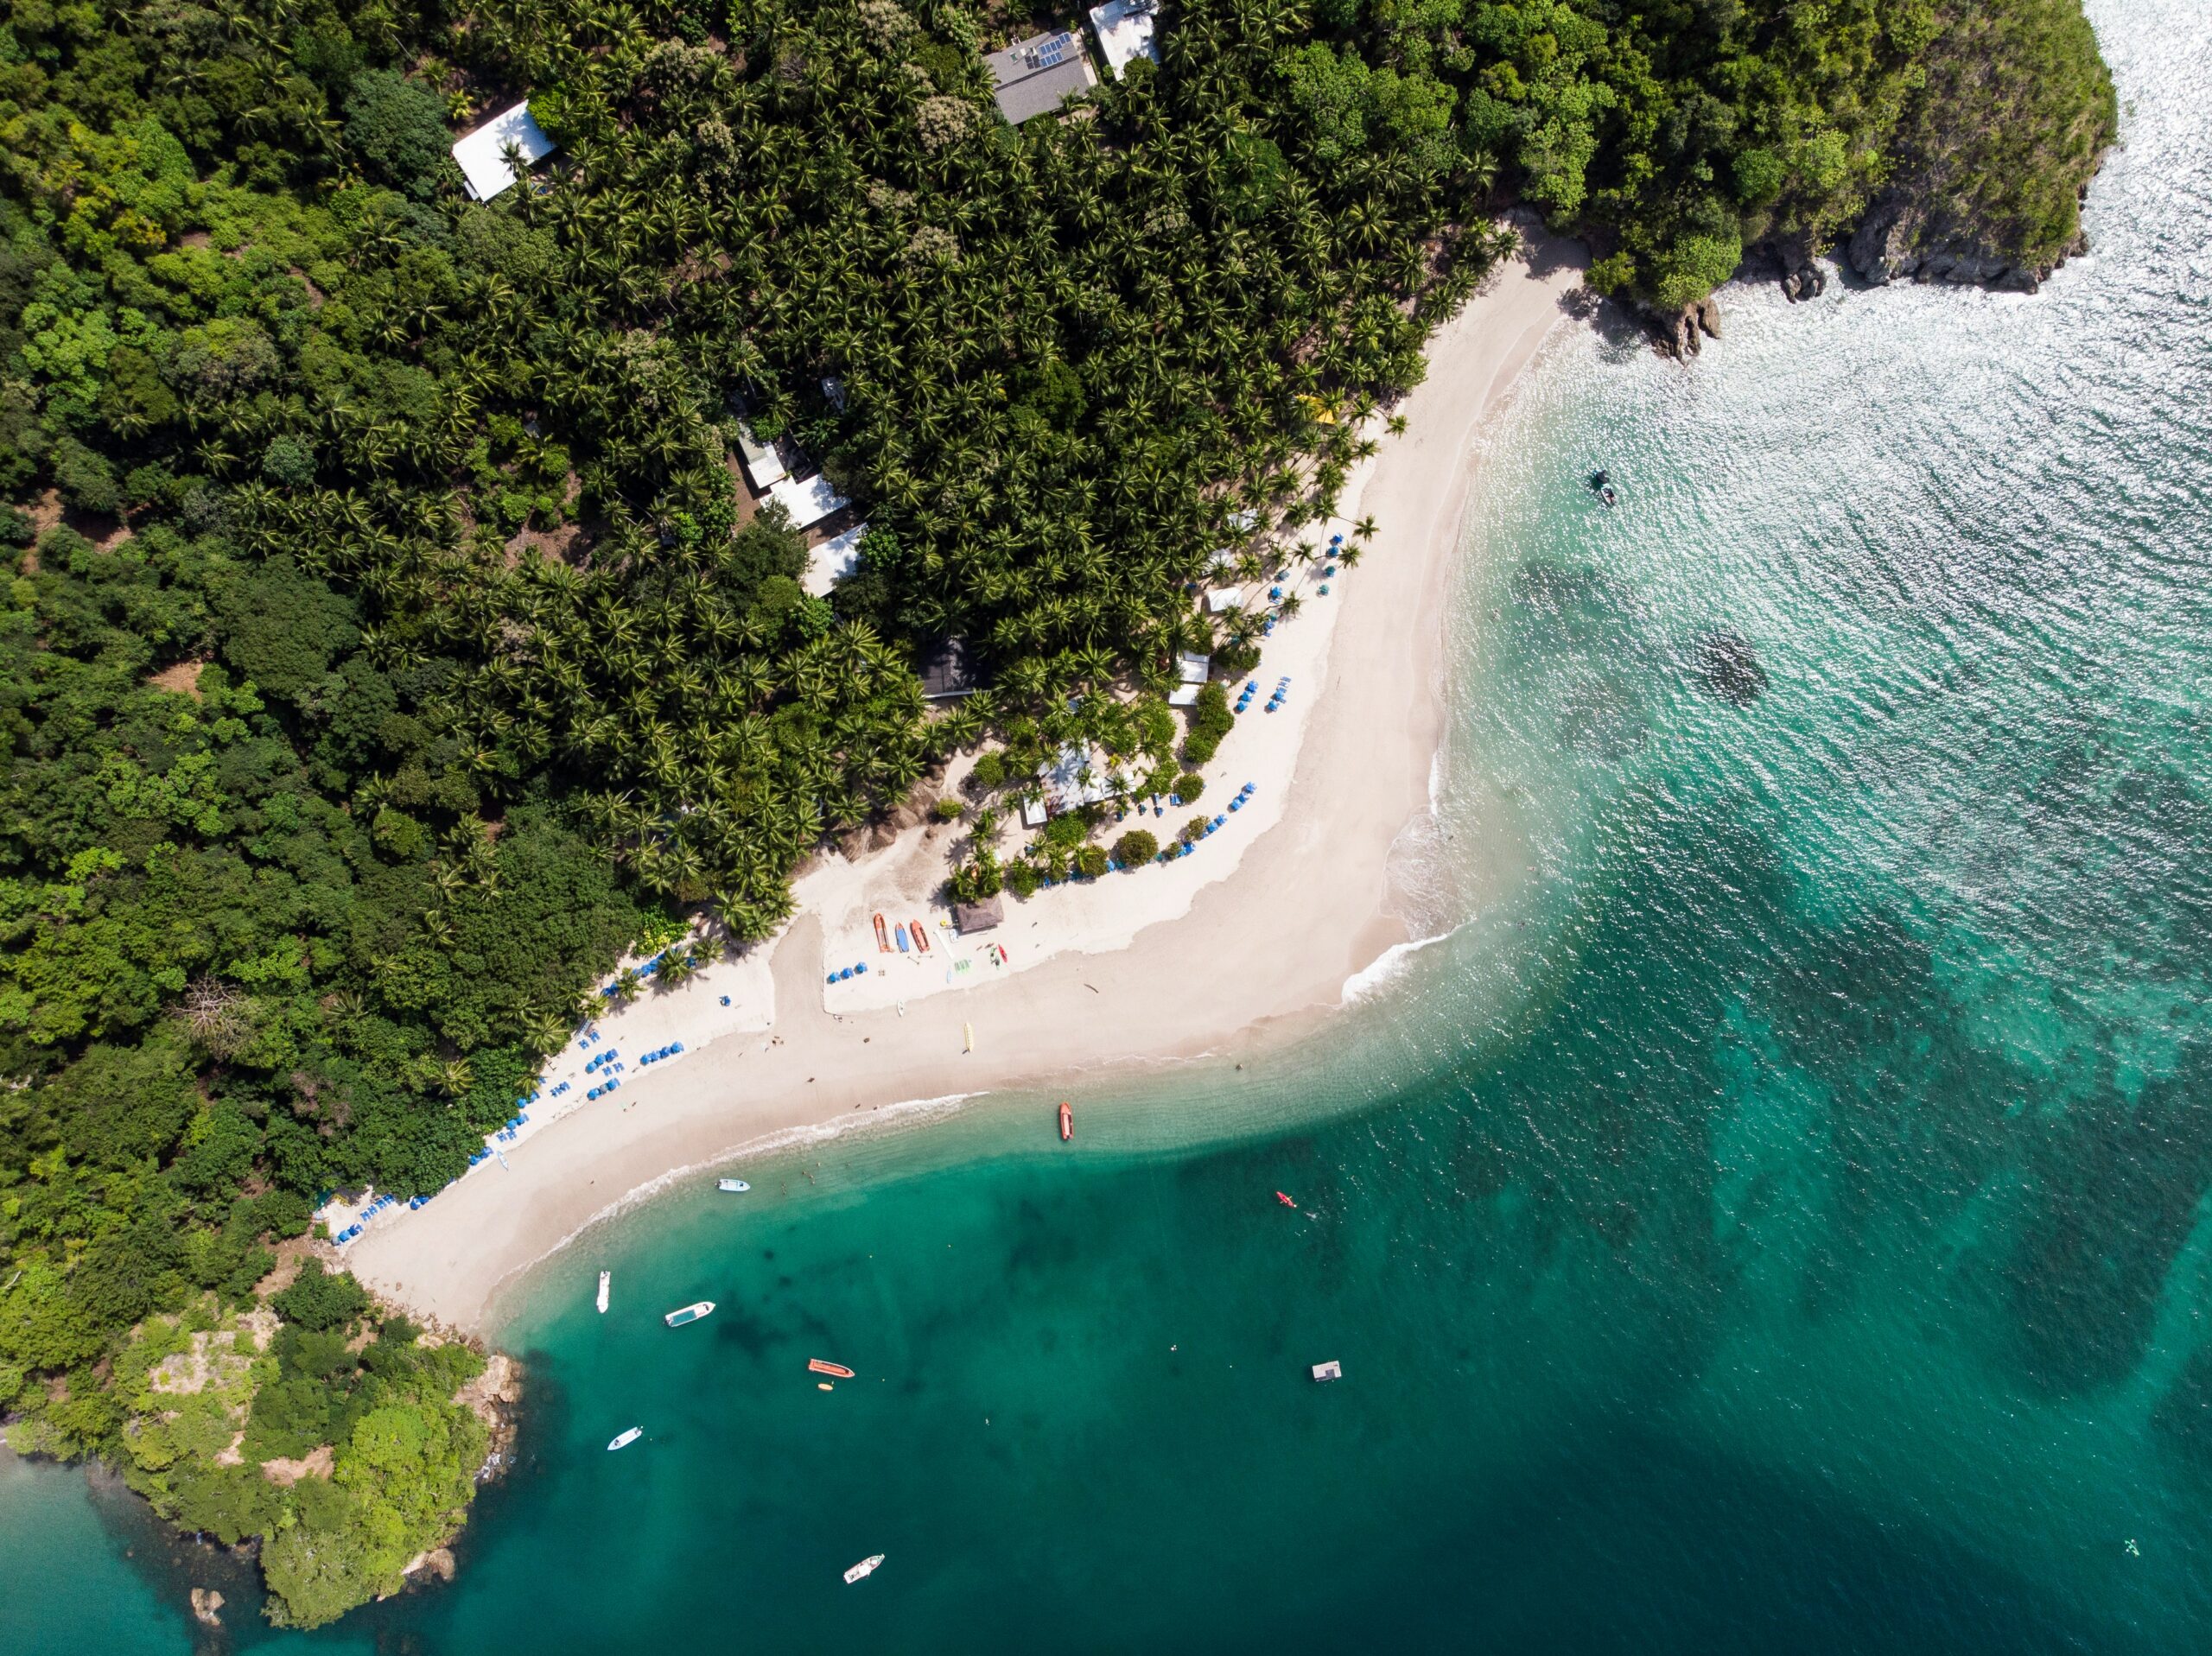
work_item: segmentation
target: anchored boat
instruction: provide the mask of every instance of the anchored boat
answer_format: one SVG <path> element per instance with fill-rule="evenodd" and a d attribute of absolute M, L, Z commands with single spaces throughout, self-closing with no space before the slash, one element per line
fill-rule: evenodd
<path fill-rule="evenodd" d="M 735 1178 L 725 1177 L 718 1180 L 718 1189 L 723 1193 L 742 1193 L 749 1191 L 750 1186 L 747 1182 Z"/>
<path fill-rule="evenodd" d="M 702 1319 L 713 1312 L 715 1308 L 715 1303 L 710 1301 L 700 1301 L 666 1314 L 664 1320 L 668 1327 L 678 1327 Z"/>
<path fill-rule="evenodd" d="M 642 1435 L 641 1428 L 632 1427 L 620 1433 L 607 1445 L 609 1452 L 619 1450 L 639 1439 Z"/>
<path fill-rule="evenodd" d="M 602 1270 L 599 1274 L 596 1300 L 596 1307 L 599 1313 L 603 1314 L 607 1310 L 609 1304 L 611 1280 L 611 1271 Z"/>
<path fill-rule="evenodd" d="M 855 1378 L 855 1371 L 848 1367 L 824 1360 L 817 1358 L 809 1360 L 808 1367 L 810 1372 L 846 1379 Z"/>
<path fill-rule="evenodd" d="M 1072 1133 L 1071 1107 L 1069 1102 L 1064 1101 L 1059 1104 L 1058 1114 L 1059 1134 L 1063 1143 L 1071 1140 Z"/>
<path fill-rule="evenodd" d="M 874 1572 L 884 1562 L 885 1555 L 873 1555 L 848 1569 L 843 1574 L 843 1579 L 849 1584 L 858 1581 Z"/>

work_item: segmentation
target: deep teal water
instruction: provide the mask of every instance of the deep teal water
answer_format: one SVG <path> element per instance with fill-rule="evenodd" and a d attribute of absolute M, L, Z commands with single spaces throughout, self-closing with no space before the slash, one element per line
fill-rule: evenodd
<path fill-rule="evenodd" d="M 2180 1651 L 2212 1646 L 2212 30 L 2185 0 L 2102 0 L 2092 9 L 2129 103 L 2126 139 L 2092 197 L 2094 251 L 2037 295 L 1731 293 L 1726 340 L 1687 371 L 1603 333 L 1566 340 L 1491 440 L 1459 643 L 1441 835 L 1422 853 L 1442 913 L 1478 861 L 1528 869 L 1319 1038 L 1245 1071 L 1205 1069 L 1081 1107 L 1078 1150 L 1060 1150 L 1045 1100 L 995 1101 L 922 1133 L 823 1144 L 760 1167 L 744 1204 L 686 1191 L 629 1216 L 546 1269 L 510 1329 L 537 1386 L 518 1472 L 485 1497 L 454 1585 L 375 1608 L 308 1641 L 333 1651 L 1247 1649 L 1269 1643 L 1554 1651 Z M 7 1467 L 0 1482 L 0 1589 L 10 1651 L 187 1651 L 182 1585 L 219 1577 L 73 1473 Z M 1748 707 L 1716 697 L 1700 678 L 1700 641 L 1722 628 L 1748 641 L 1769 681 Z M 723 1310 L 677 1334 L 657 1314 L 705 1293 Z M 827 1395 L 802 1370 L 812 1355 L 861 1370 Z M 1607 514 L 1580 481 L 1604 465 L 1626 497 Z M 600 1265 L 616 1271 L 616 1310 L 590 1311 Z M 842 1568 L 880 1551 L 884 1570 L 849 1589 Z M 600 1446 L 633 1423 L 648 1440 L 613 1457 Z M 1346 1380 L 1316 1387 L 1305 1366 L 1334 1356 Z"/>

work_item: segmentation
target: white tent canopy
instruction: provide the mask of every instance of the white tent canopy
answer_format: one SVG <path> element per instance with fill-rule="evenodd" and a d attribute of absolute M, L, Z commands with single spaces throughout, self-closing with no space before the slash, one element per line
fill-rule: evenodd
<path fill-rule="evenodd" d="M 768 492 L 770 498 L 785 507 L 793 527 L 803 530 L 849 504 L 848 498 L 838 492 L 824 474 L 817 473 L 802 481 L 786 478 L 773 484 Z"/>
<path fill-rule="evenodd" d="M 473 200 L 489 200 L 510 187 L 521 174 L 509 166 L 504 153 L 509 144 L 518 147 L 525 168 L 551 153 L 557 146 L 534 121 L 525 100 L 496 116 L 452 145 L 452 154 L 465 176 L 467 193 Z"/>

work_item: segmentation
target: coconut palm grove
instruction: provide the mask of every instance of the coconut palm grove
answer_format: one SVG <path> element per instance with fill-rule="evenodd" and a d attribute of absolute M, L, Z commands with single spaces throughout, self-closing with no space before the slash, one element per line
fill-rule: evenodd
<path fill-rule="evenodd" d="M 1586 239 L 1622 314 L 1663 318 L 1706 296 L 1759 246 L 1830 244 L 1888 191 L 1918 189 L 1927 226 L 2035 260 L 2075 243 L 2076 195 L 2114 128 L 2112 90 L 2075 0 L 1166 0 L 1157 49 L 1056 112 L 1008 124 L 982 54 L 1077 16 L 949 0 L 14 0 L 0 33 L 0 1405 L 18 1451 L 106 1459 L 181 1527 L 261 1544 L 273 1617 L 312 1626 L 381 1592 L 464 1519 L 485 1427 L 452 1398 L 482 1355 L 412 1327 L 290 1247 L 334 1187 L 429 1193 L 457 1174 L 630 951 L 670 950 L 666 976 L 779 928 L 793 867 L 827 841 L 916 800 L 957 753 L 983 750 L 954 883 L 976 896 L 1103 860 L 1065 826 L 1024 847 L 1001 834 L 999 810 L 1065 742 L 1092 742 L 1144 778 L 1174 778 L 1232 718 L 1215 689 L 1186 715 L 1166 704 L 1183 653 L 1249 651 L 1249 622 L 1204 614 L 1194 585 L 1223 554 L 1250 570 L 1296 556 L 1423 367 L 1423 338 L 1511 253 L 1510 205 Z M 807 542 L 738 473 L 741 440 L 803 450 L 868 523 L 855 569 L 824 597 L 804 587 Z M 464 190 L 454 140 L 523 98 L 555 149 L 489 201 Z M 922 669 L 952 650 L 970 694 L 925 698 Z"/>

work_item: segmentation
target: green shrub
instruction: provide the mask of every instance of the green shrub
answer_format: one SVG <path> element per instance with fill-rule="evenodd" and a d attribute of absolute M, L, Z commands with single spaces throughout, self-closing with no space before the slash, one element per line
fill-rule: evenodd
<path fill-rule="evenodd" d="M 1195 772 L 1185 772 L 1176 779 L 1172 791 L 1185 804 L 1194 803 L 1203 794 L 1205 785 L 1203 777 Z"/>
<path fill-rule="evenodd" d="M 1115 856 L 1126 867 L 1139 866 L 1152 860 L 1158 854 L 1159 846 L 1154 835 L 1144 829 L 1133 829 L 1122 834 L 1115 846 Z"/>
<path fill-rule="evenodd" d="M 1203 687 L 1190 711 L 1188 733 L 1183 745 L 1182 756 L 1185 764 L 1196 769 L 1213 758 L 1221 741 L 1233 726 L 1235 716 L 1230 711 L 1224 687 L 1217 682 L 1210 682 Z"/>
<path fill-rule="evenodd" d="M 949 795 L 937 799 L 932 809 L 932 814 L 940 822 L 950 822 L 958 820 L 964 809 L 963 803 L 957 797 Z"/>
<path fill-rule="evenodd" d="M 1103 847 L 1094 845 L 1084 845 L 1074 853 L 1074 865 L 1077 872 L 1084 878 L 1096 879 L 1109 872 L 1109 857 Z"/>
<path fill-rule="evenodd" d="M 439 98 L 427 87 L 390 70 L 369 70 L 355 75 L 345 108 L 344 134 L 346 144 L 376 177 L 423 201 L 434 195 L 440 182 L 455 172 L 450 157 L 451 138 Z"/>
<path fill-rule="evenodd" d="M 358 1319 L 369 1307 L 369 1298 L 348 1272 L 327 1273 L 319 1259 L 304 1259 L 293 1283 L 272 1299 L 272 1307 L 286 1322 L 315 1333 L 340 1328 Z"/>
<path fill-rule="evenodd" d="M 1204 834 L 1210 820 L 1204 813 L 1190 817 L 1179 832 L 1179 839 L 1185 844 L 1195 843 Z"/>
<path fill-rule="evenodd" d="M 1006 866 L 1002 874 L 1004 888 L 1020 898 L 1027 898 L 1037 889 L 1039 876 L 1036 868 L 1027 860 L 1014 862 Z"/>

